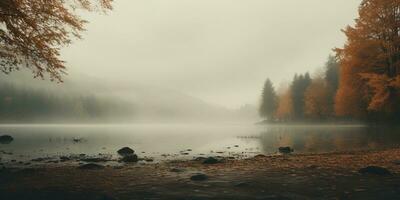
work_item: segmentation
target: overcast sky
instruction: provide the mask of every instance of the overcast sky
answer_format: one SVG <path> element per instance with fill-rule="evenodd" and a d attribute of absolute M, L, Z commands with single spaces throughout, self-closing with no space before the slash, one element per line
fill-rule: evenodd
<path fill-rule="evenodd" d="M 81 73 L 108 80 L 122 80 L 134 83 L 146 84 L 176 90 L 202 99 L 208 102 L 231 108 L 235 108 L 247 103 L 257 104 L 264 80 L 268 77 L 277 85 L 283 81 L 289 81 L 295 73 L 312 72 L 322 66 L 333 48 L 342 46 L 346 39 L 340 29 L 354 22 L 360 0 L 116 0 L 113 11 L 107 15 L 92 14 L 83 16 L 90 21 L 84 36 L 84 40 L 77 41 L 71 46 L 63 50 L 63 57 L 67 62 L 71 76 Z"/>

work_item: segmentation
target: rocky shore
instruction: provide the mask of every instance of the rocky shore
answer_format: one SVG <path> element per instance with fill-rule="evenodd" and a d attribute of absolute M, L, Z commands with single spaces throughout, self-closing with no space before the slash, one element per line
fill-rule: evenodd
<path fill-rule="evenodd" d="M 77 165 L 73 160 L 66 160 L 63 165 L 45 165 L 37 168 L 29 167 L 21 169 L 1 168 L 0 173 L 0 199 L 101 199 L 105 200 L 118 199 L 239 199 L 362 199 L 400 199 L 400 149 L 389 149 L 378 151 L 364 151 L 300 155 L 302 154 L 289 154 L 265 156 L 261 155 L 246 159 L 222 158 L 199 158 L 188 161 L 179 160 L 153 163 L 149 162 L 128 162 L 122 165 L 116 166 L 104 164 L 100 161 Z M 125 155 L 135 155 L 129 149 L 125 149 Z"/>

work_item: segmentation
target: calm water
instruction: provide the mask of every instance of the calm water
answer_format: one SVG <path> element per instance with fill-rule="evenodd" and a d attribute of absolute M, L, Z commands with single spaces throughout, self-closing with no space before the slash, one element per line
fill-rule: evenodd
<path fill-rule="evenodd" d="M 279 146 L 290 146 L 294 148 L 296 153 L 307 153 L 372 149 L 377 149 L 400 146 L 400 133 L 398 129 L 388 128 L 372 128 L 360 126 L 273 126 L 239 125 L 177 125 L 143 124 L 141 125 L 0 125 L 0 133 L 14 136 L 14 141 L 9 144 L 0 144 L 0 154 L 3 159 L 29 160 L 33 158 L 58 156 L 76 154 L 96 155 L 101 154 L 107 154 L 113 156 L 117 156 L 115 152 L 120 148 L 126 146 L 132 147 L 140 157 L 151 157 L 157 160 L 168 159 L 189 159 L 197 156 L 214 155 L 245 157 L 261 153 L 266 154 L 275 154 Z M 75 143 L 74 138 L 82 140 Z M 4 154 L 5 152 L 13 155 Z"/>

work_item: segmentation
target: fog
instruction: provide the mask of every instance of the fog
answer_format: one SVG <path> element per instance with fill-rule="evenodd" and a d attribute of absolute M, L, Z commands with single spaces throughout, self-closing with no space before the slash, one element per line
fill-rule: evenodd
<path fill-rule="evenodd" d="M 133 0 L 117 0 L 114 5 L 114 10 L 105 16 L 97 13 L 82 14 L 90 22 L 84 35 L 84 39 L 63 50 L 63 56 L 69 68 L 70 76 L 81 73 L 104 80 L 151 85 L 181 92 L 201 99 L 207 102 L 229 108 L 237 108 L 245 104 L 257 105 L 261 88 L 266 78 L 270 77 L 276 85 L 285 80 L 290 80 L 295 73 L 313 72 L 317 68 L 322 66 L 333 48 L 342 46 L 345 40 L 344 34 L 340 30 L 349 24 L 353 24 L 353 20 L 356 16 L 360 0 L 338 0 L 332 1 L 322 0 L 253 0 L 249 1 L 233 0 L 209 0 L 195 1 L 173 0 L 168 1 L 158 0 L 141 1 Z"/>
<path fill-rule="evenodd" d="M 122 121 L 175 120 L 195 121 L 202 119 L 208 121 L 223 120 L 242 120 L 255 121 L 259 120 L 257 111 L 262 87 L 266 78 L 271 78 L 278 89 L 282 82 L 291 80 L 295 73 L 313 72 L 323 65 L 334 47 L 341 47 L 346 39 L 340 30 L 354 21 L 360 1 L 338 0 L 332 1 L 310 0 L 253 0 L 249 1 L 229 0 L 209 0 L 195 1 L 173 0 L 150 0 L 146 1 L 128 0 L 119 0 L 114 2 L 114 10 L 106 14 L 96 13 L 80 13 L 88 22 L 82 40 L 77 40 L 71 45 L 62 49 L 61 55 L 66 64 L 68 74 L 64 78 L 64 84 L 52 83 L 46 80 L 32 80 L 28 71 L 23 70 L 8 77 L 2 75 L 1 80 L 12 82 L 9 88 L 6 84 L 3 90 L 17 90 L 16 94 L 22 94 L 24 90 L 34 90 L 31 95 L 43 102 L 62 102 L 68 105 L 63 108 L 48 108 L 52 113 L 51 118 L 61 112 L 61 116 L 71 111 L 71 116 L 79 112 L 79 116 L 75 121 L 104 113 L 104 118 L 122 122 L 117 116 L 126 118 Z M 7 110 L 17 120 L 22 120 L 17 111 L 11 109 Z M 25 104 L 29 113 L 37 106 Z M 5 119 L 13 121 L 7 114 L 3 114 Z M 14 108 L 22 109 L 17 103 Z M 31 117 L 37 119 L 47 119 L 38 117 Z M 45 115 L 44 111 L 38 114 Z"/>

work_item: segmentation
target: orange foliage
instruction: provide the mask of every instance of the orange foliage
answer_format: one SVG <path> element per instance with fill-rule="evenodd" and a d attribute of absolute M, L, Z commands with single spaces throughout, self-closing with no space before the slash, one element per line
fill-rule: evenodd
<path fill-rule="evenodd" d="M 84 30 L 85 21 L 73 13 L 77 9 L 81 9 L 91 11 L 96 10 L 100 10 L 104 11 L 112 9 L 111 4 L 113 0 L 73 0 L 69 1 L 59 0 L 0 0 L 0 70 L 6 74 L 19 69 L 19 66 L 24 65 L 32 70 L 36 77 L 43 77 L 46 73 L 50 75 L 51 80 L 57 80 L 61 81 L 61 75 L 65 73 L 65 68 L 64 63 L 59 57 L 59 53 L 60 47 L 71 43 L 71 37 L 80 38 L 80 32 Z"/>
<path fill-rule="evenodd" d="M 330 115 L 331 113 L 331 101 L 329 93 L 330 89 L 326 82 L 323 78 L 315 78 L 306 90 L 305 95 L 305 115 L 314 118 L 321 119 Z"/>
<path fill-rule="evenodd" d="M 288 88 L 287 90 L 278 96 L 278 105 L 275 116 L 276 116 L 276 118 L 283 121 L 290 120 L 293 116 L 293 105 L 291 92 Z"/>
<path fill-rule="evenodd" d="M 397 82 L 400 76 L 400 0 L 363 0 L 359 9 L 359 16 L 354 27 L 347 27 L 344 31 L 348 39 L 343 49 L 336 50 L 340 59 L 341 68 L 339 89 L 336 98 L 336 103 L 335 110 L 338 115 L 363 116 L 369 111 L 389 113 L 394 113 L 399 111 L 394 107 L 399 98 L 400 88 Z"/>

